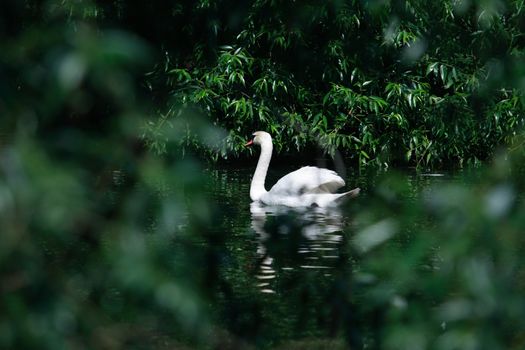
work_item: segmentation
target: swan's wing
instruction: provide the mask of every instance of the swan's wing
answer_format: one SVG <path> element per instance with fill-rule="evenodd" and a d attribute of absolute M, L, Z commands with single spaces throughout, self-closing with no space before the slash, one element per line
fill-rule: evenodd
<path fill-rule="evenodd" d="M 284 176 L 273 186 L 269 192 L 273 195 L 295 196 L 304 194 L 323 193 L 332 193 L 345 185 L 344 180 L 332 170 L 325 169 L 309 166 L 299 169 Z"/>

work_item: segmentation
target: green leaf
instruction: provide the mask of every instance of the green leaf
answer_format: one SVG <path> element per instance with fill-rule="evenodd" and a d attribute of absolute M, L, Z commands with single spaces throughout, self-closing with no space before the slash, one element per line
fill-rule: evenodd
<path fill-rule="evenodd" d="M 440 69 L 440 76 L 443 83 L 445 83 L 447 75 L 447 67 L 446 69 L 445 65 L 441 65 L 439 71 Z"/>
<path fill-rule="evenodd" d="M 426 71 L 426 75 L 429 75 L 431 73 L 436 73 L 437 71 L 437 67 L 438 63 L 436 62 L 435 62 L 428 65 Z"/>

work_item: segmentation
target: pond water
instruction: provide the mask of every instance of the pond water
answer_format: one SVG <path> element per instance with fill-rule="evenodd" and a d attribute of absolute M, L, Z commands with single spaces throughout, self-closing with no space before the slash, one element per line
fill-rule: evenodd
<path fill-rule="evenodd" d="M 227 331 L 229 338 L 244 344 L 265 348 L 280 346 L 284 348 L 302 348 L 306 343 L 315 348 L 347 348 L 349 344 L 356 348 L 362 348 L 366 342 L 362 331 L 358 331 L 359 300 L 353 297 L 352 282 L 358 269 L 358 263 L 352 242 L 357 230 L 361 229 L 360 212 L 365 202 L 369 204 L 384 173 L 357 174 L 350 172 L 346 175 L 347 189 L 358 187 L 362 189 L 361 195 L 343 208 L 329 209 L 317 208 L 305 210 L 292 210 L 264 207 L 250 203 L 249 190 L 253 166 L 244 165 L 236 168 L 225 167 L 206 170 L 210 179 L 206 191 L 218 208 L 214 224 L 209 233 L 216 245 L 213 254 L 218 265 L 209 287 L 214 290 L 212 308 L 215 321 Z M 403 201 L 414 201 L 416 197 L 437 184 L 465 182 L 465 173 L 417 173 L 410 169 L 396 177 L 404 190 Z M 280 166 L 270 170 L 266 184 L 267 189 L 281 176 L 298 167 Z M 475 177 L 470 177 L 470 184 L 476 182 Z"/>

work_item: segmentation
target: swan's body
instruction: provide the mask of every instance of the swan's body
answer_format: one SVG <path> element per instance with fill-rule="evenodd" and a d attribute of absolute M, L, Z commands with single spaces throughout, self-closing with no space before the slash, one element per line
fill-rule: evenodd
<path fill-rule="evenodd" d="M 282 205 L 290 207 L 298 207 L 315 206 L 322 207 L 333 206 L 338 204 L 346 199 L 354 197 L 360 192 L 359 188 L 343 193 L 333 193 L 345 185 L 344 180 L 333 171 L 325 169 L 309 166 L 301 168 L 284 176 L 268 191 L 264 188 L 265 180 L 272 154 L 273 146 L 271 137 L 267 132 L 259 131 L 253 134 L 255 138 L 246 145 L 257 144 L 261 146 L 261 152 L 257 166 L 251 183 L 250 194 L 252 201 L 257 201 L 265 205 Z"/>

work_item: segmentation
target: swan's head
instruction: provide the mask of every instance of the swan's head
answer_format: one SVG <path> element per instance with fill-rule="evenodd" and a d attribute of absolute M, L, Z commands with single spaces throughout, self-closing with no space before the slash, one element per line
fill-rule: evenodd
<path fill-rule="evenodd" d="M 255 145 L 270 144 L 272 143 L 272 139 L 270 134 L 266 132 L 262 131 L 257 131 L 252 134 L 253 138 L 245 144 L 248 146 L 255 144 Z"/>

